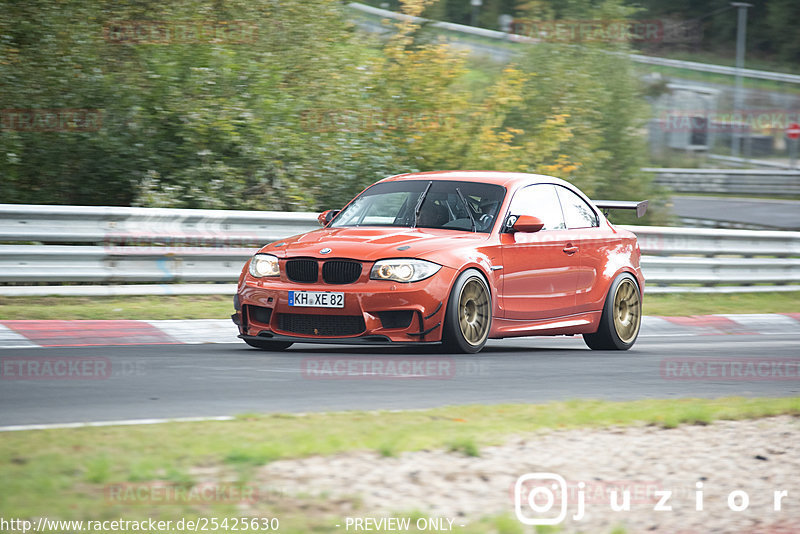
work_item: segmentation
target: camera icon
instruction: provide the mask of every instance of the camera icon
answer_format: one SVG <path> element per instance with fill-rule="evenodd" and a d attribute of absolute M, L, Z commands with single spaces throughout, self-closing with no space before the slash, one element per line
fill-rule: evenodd
<path fill-rule="evenodd" d="M 566 518 L 567 508 L 567 482 L 562 476 L 552 473 L 528 473 L 519 477 L 515 483 L 514 492 L 515 515 L 521 523 L 528 525 L 554 525 L 559 524 Z M 549 514 L 552 510 L 556 501 L 556 493 L 560 493 L 560 507 L 556 516 Z"/>

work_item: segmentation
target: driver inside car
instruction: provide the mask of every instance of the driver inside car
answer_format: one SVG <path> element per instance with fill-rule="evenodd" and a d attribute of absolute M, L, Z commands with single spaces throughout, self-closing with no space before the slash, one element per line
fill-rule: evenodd
<path fill-rule="evenodd" d="M 450 221 L 449 211 L 446 205 L 446 199 L 435 197 L 432 194 L 431 197 L 427 198 L 424 203 L 417 222 L 417 227 L 441 228 Z"/>

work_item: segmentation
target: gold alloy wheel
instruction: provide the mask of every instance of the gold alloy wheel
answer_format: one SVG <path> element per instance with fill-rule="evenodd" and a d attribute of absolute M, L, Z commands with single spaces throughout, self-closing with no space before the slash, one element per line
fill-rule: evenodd
<path fill-rule="evenodd" d="M 615 330 L 621 341 L 628 344 L 634 340 L 640 328 L 641 316 L 641 306 L 639 294 L 633 281 L 625 277 L 618 286 L 614 299 L 613 313 Z"/>
<path fill-rule="evenodd" d="M 476 346 L 481 344 L 488 336 L 490 313 L 488 292 L 484 285 L 478 280 L 473 278 L 467 281 L 461 291 L 459 299 L 458 312 L 459 327 L 464 338 L 470 345 Z"/>

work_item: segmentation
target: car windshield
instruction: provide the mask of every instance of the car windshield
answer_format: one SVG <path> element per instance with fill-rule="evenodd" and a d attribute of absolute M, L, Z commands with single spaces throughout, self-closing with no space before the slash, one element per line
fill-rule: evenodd
<path fill-rule="evenodd" d="M 332 222 L 331 227 L 366 226 L 387 226 L 437 228 L 488 233 L 492 227 L 505 194 L 505 188 L 495 185 L 471 182 L 432 180 L 400 180 L 380 183 L 370 187 L 344 209 Z"/>

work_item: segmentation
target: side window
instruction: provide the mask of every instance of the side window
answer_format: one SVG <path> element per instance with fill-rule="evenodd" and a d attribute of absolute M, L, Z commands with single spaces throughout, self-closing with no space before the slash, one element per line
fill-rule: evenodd
<path fill-rule="evenodd" d="M 599 225 L 598 219 L 595 212 L 591 208 L 583 199 L 569 189 L 560 186 L 555 189 L 557 189 L 566 223 L 567 228 L 571 229 L 595 227 Z"/>
<path fill-rule="evenodd" d="M 538 217 L 544 224 L 543 230 L 554 230 L 566 228 L 559 200 L 554 186 L 550 184 L 538 184 L 525 187 L 516 193 L 510 207 L 511 215 L 528 215 Z"/>

